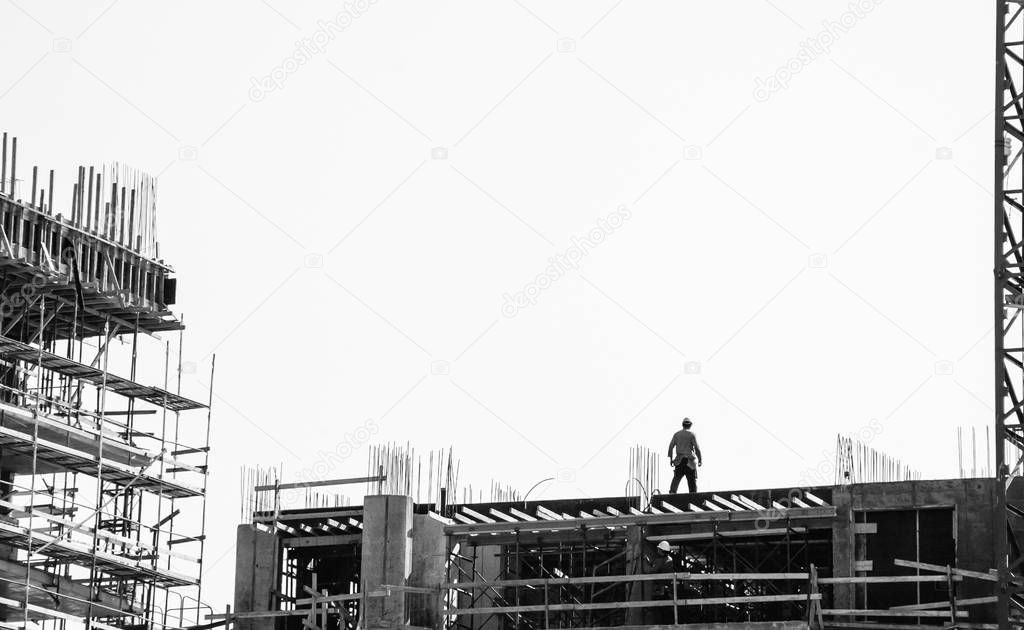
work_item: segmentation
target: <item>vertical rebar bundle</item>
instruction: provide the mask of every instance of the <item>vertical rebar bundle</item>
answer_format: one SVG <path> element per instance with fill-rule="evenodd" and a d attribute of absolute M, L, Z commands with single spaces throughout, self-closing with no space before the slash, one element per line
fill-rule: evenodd
<path fill-rule="evenodd" d="M 977 427 L 957 427 L 957 446 L 958 478 L 992 477 L 994 472 L 994 463 L 992 459 L 992 450 L 991 427 L 985 425 L 982 439 L 981 432 Z M 1015 447 L 1011 450 L 1007 445 L 1007 455 L 1008 461 L 1019 461 L 1024 452 Z"/>
<path fill-rule="evenodd" d="M 660 491 L 660 473 L 659 458 L 656 452 L 649 448 L 637 444 L 629 449 L 628 473 L 625 493 L 629 496 L 638 495 L 646 504 L 652 495 Z"/>
<path fill-rule="evenodd" d="M 404 444 L 391 443 L 370 446 L 367 468 L 367 477 L 383 477 L 381 481 L 367 483 L 366 494 L 403 494 L 412 497 L 415 502 L 431 505 L 437 511 L 443 511 L 447 505 L 454 503 L 459 495 L 459 477 L 461 464 L 453 455 L 453 448 L 428 451 L 425 458 L 422 453 L 418 455 L 409 443 Z M 518 493 L 510 487 L 491 481 L 491 501 L 515 500 L 504 497 L 519 497 Z M 462 493 L 464 501 L 468 496 L 464 488 Z M 427 466 L 424 471 L 424 459 Z M 480 489 L 481 501 L 483 495 Z"/>
<path fill-rule="evenodd" d="M 869 483 L 920 480 L 922 476 L 920 472 L 913 469 L 896 458 L 869 446 L 852 437 L 838 435 L 837 439 L 835 468 L 836 474 L 835 485 L 855 483 Z"/>
<path fill-rule="evenodd" d="M 102 167 L 78 166 L 75 183 L 71 186 L 70 203 L 64 204 L 64 211 L 56 214 L 62 221 L 88 233 L 131 250 L 145 257 L 159 258 L 159 244 L 156 237 L 156 221 L 157 179 L 138 169 L 116 162 Z M 45 182 L 40 179 L 37 166 L 33 166 L 29 191 L 20 190 L 25 182 L 17 178 L 17 139 L 5 132 L 0 137 L 0 194 L 44 214 L 52 216 L 56 207 L 54 187 L 54 171 L 50 170 Z"/>

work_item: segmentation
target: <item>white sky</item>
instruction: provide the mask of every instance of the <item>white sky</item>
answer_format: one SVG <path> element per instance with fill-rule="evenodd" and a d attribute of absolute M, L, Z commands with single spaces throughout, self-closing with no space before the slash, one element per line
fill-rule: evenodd
<path fill-rule="evenodd" d="M 21 137 L 20 173 L 34 163 L 58 170 L 58 206 L 67 202 L 76 164 L 120 160 L 159 175 L 161 250 L 179 273 L 179 308 L 189 324 L 184 356 L 203 375 L 214 350 L 218 357 L 205 598 L 219 608 L 230 601 L 240 465 L 281 463 L 289 481 L 371 418 L 381 440 L 410 441 L 423 450 L 454 445 L 467 480 L 484 487 L 493 478 L 524 489 L 550 475 L 576 481 L 545 485 L 538 496 L 616 495 L 626 482 L 626 451 L 635 443 L 662 450 L 683 415 L 693 416 L 705 453 L 704 490 L 796 485 L 805 470 L 829 462 L 836 433 L 880 425 L 872 445 L 902 458 L 929 477 L 955 474 L 957 426 L 986 426 L 991 416 L 992 5 L 935 0 L 879 3 L 844 31 L 822 26 L 849 11 L 847 1 L 641 2 L 637 0 L 433 2 L 378 0 L 260 100 L 251 99 L 252 78 L 270 74 L 344 7 L 333 2 L 0 1 L 0 127 Z M 516 293 L 621 205 L 630 218 L 513 317 L 504 316 L 503 295 Z M 799 62 L 787 88 L 755 100 L 756 84 L 798 55 L 805 39 L 835 38 L 829 49 Z M 366 467 L 364 446 L 331 476 L 359 475 Z M 201 396 L 199 375 L 187 377 L 186 390 Z"/>

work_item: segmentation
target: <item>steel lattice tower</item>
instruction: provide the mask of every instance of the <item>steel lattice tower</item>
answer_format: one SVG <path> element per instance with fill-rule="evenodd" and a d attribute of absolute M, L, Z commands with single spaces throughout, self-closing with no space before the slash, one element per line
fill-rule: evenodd
<path fill-rule="evenodd" d="M 994 182 L 995 365 L 996 415 L 995 419 L 996 469 L 999 480 L 997 505 L 1006 515 L 1007 527 L 996 529 L 995 556 L 1001 579 L 999 601 L 1000 628 L 1011 628 L 1010 613 L 1021 609 L 1010 593 L 1011 579 L 1020 573 L 1021 550 L 1015 532 L 1024 532 L 1024 505 L 1007 497 L 1007 484 L 1021 472 L 1024 448 L 1024 292 L 1024 176 L 1024 102 L 1024 4 L 1019 0 L 999 0 L 997 5 L 996 42 L 995 163 Z"/>

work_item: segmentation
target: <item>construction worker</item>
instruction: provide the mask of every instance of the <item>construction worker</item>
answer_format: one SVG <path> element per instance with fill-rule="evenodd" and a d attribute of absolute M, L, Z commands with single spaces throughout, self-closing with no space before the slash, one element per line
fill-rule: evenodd
<path fill-rule="evenodd" d="M 661 540 L 656 547 L 653 557 L 646 556 L 646 574 L 664 574 L 676 572 L 675 560 L 672 554 L 672 548 L 669 542 Z M 651 599 L 660 601 L 674 599 L 672 582 L 670 579 L 654 581 L 651 587 Z M 655 618 L 651 621 L 665 623 L 672 623 L 675 618 L 670 606 L 660 606 L 653 609 L 650 614 Z"/>
<path fill-rule="evenodd" d="M 681 478 L 686 477 L 689 492 L 694 494 L 697 490 L 696 480 L 698 466 L 702 466 L 702 454 L 695 435 L 691 430 L 692 422 L 689 418 L 684 418 L 682 422 L 683 428 L 675 433 L 670 440 L 668 451 L 670 462 L 674 469 L 673 478 L 670 487 L 670 493 L 677 493 Z"/>

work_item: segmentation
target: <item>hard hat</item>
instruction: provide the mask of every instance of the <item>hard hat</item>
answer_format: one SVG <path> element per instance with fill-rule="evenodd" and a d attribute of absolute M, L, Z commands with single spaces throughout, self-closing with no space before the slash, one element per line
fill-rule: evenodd
<path fill-rule="evenodd" d="M 682 423 L 684 427 L 688 427 L 692 425 L 692 421 L 688 418 L 684 418 L 684 419 Z"/>
<path fill-rule="evenodd" d="M 666 553 L 671 551 L 671 545 L 666 541 L 661 541 L 657 546 L 658 550 L 666 552 Z"/>

